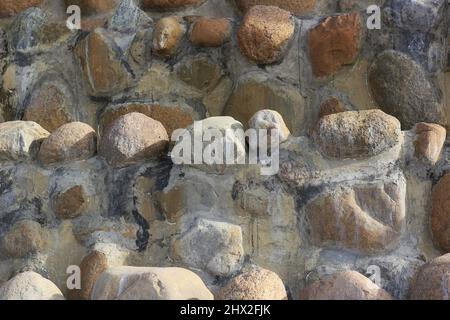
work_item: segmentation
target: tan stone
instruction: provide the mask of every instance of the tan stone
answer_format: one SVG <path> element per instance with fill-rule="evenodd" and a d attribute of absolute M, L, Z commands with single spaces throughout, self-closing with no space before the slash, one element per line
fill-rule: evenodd
<path fill-rule="evenodd" d="M 280 143 L 286 141 L 291 134 L 289 129 L 287 127 L 281 114 L 276 111 L 272 110 L 261 110 L 256 113 L 249 121 L 249 127 L 253 129 L 262 130 L 267 130 L 270 136 L 271 130 L 276 130 L 279 136 Z M 268 142 L 270 145 L 270 140 Z"/>
<path fill-rule="evenodd" d="M 358 13 L 353 14 L 347 14 L 338 16 L 328 17 L 317 26 L 310 31 L 308 41 L 310 58 L 313 68 L 314 75 L 318 77 L 326 77 L 334 74 L 344 66 L 354 63 L 359 53 L 361 37 L 361 20 Z"/>
<path fill-rule="evenodd" d="M 410 298 L 413 300 L 450 300 L 450 254 L 446 254 L 431 261 L 426 264 L 421 268 L 413 281 L 410 291 Z"/>
<path fill-rule="evenodd" d="M 415 126 L 414 130 L 416 134 L 416 138 L 414 142 L 415 150 L 415 156 L 419 159 L 429 164 L 434 165 L 438 161 L 440 156 L 443 149 L 446 138 L 446 129 L 442 126 L 435 124 L 423 123 L 419 123 Z"/>
<path fill-rule="evenodd" d="M 178 221 L 186 207 L 186 202 L 185 198 L 186 194 L 186 191 L 183 187 L 177 186 L 167 191 L 158 192 L 155 196 L 159 208 L 162 212 L 169 223 L 174 223 Z"/>
<path fill-rule="evenodd" d="M 121 62 L 120 50 L 114 42 L 106 36 L 106 32 L 102 29 L 96 29 L 77 44 L 75 48 L 75 54 L 79 58 L 85 81 L 88 85 L 89 93 L 94 96 L 107 96 L 121 91 L 129 86 L 131 79 L 129 74 L 125 66 Z"/>
<path fill-rule="evenodd" d="M 168 57 L 176 53 L 179 43 L 185 32 L 185 27 L 181 23 L 180 17 L 170 16 L 172 17 L 165 17 L 159 20 L 156 25 L 153 35 L 153 49 L 155 53 L 161 56 Z"/>
<path fill-rule="evenodd" d="M 209 92 L 215 88 L 218 84 L 224 74 L 224 72 L 220 65 L 211 60 L 203 56 L 192 58 L 192 60 L 188 59 L 185 63 L 181 63 L 177 68 L 177 73 L 180 79 L 186 83 L 200 90 L 204 91 Z"/>
<path fill-rule="evenodd" d="M 0 3 L 0 18 L 2 17 L 6 17 L 13 16 L 31 7 L 38 6 L 44 1 L 42 0 L 1 0 Z"/>
<path fill-rule="evenodd" d="M 441 249 L 445 252 L 450 252 L 450 180 L 450 173 L 444 176 L 433 189 L 432 194 L 432 204 L 431 227 L 434 243 Z"/>
<path fill-rule="evenodd" d="M 259 268 L 252 268 L 246 270 L 230 280 L 219 292 L 216 298 L 219 300 L 287 300 L 287 295 L 284 284 L 278 275 L 271 271 L 265 269 Z"/>
<path fill-rule="evenodd" d="M 400 122 L 395 118 L 381 111 L 377 110 L 355 111 L 343 112 L 322 117 L 319 121 L 314 134 L 314 138 L 324 155 L 336 158 L 359 158 L 375 156 L 384 152 L 392 148 L 401 142 L 402 135 Z"/>
<path fill-rule="evenodd" d="M 333 97 L 323 102 L 320 107 L 319 118 L 321 118 L 328 115 L 339 113 L 347 111 L 344 105 L 338 98 Z"/>
<path fill-rule="evenodd" d="M 148 117 L 144 114 L 133 112 L 120 117 L 111 124 L 105 131 L 101 139 L 99 149 L 99 153 L 112 167 L 122 167 L 134 164 L 152 158 L 159 156 L 166 151 L 169 139 L 166 131 L 164 127 L 160 122 Z"/>
<path fill-rule="evenodd" d="M 316 0 L 235 0 L 238 7 L 241 11 L 246 12 L 252 7 L 256 5 L 276 6 L 282 9 L 289 11 L 293 14 L 298 15 L 302 15 L 309 12 L 314 9 L 316 4 Z"/>
<path fill-rule="evenodd" d="M 187 6 L 191 6 L 198 5 L 205 1 L 206 0 L 143 0 L 143 8 L 146 9 L 173 9 Z"/>
<path fill-rule="evenodd" d="M 345 271 L 326 277 L 307 286 L 299 295 L 299 300 L 392 300 L 392 296 L 363 275 L 355 271 Z"/>
<path fill-rule="evenodd" d="M 81 9 L 82 15 L 90 14 L 89 15 L 102 13 L 106 13 L 116 8 L 120 0 L 65 0 L 66 7 L 73 5 L 78 5 Z"/>
<path fill-rule="evenodd" d="M 68 297 L 69 300 L 90 300 L 93 287 L 101 274 L 107 270 L 109 266 L 108 260 L 105 254 L 101 252 L 94 250 L 86 256 L 83 259 L 80 265 L 81 275 L 81 290 L 73 289 L 75 290 L 69 290 Z"/>
<path fill-rule="evenodd" d="M 51 134 L 42 144 L 38 156 L 38 158 L 42 164 L 47 165 L 72 161 L 86 160 L 94 155 L 96 151 L 96 144 L 97 138 L 95 130 L 88 125 L 80 122 L 71 122 L 60 127 Z"/>
<path fill-rule="evenodd" d="M 212 300 L 213 296 L 204 284 L 202 280 L 194 273 L 186 269 L 176 268 L 117 267 L 109 269 L 102 274 L 96 282 L 92 292 L 92 300 Z"/>
<path fill-rule="evenodd" d="M 26 108 L 24 115 L 23 120 L 28 121 L 33 121 L 41 125 L 45 129 L 52 132 L 61 126 L 73 120 L 73 118 L 69 111 L 71 103 L 62 91 L 54 85 L 46 85 L 33 94 L 29 104 Z"/>
<path fill-rule="evenodd" d="M 194 44 L 198 46 L 209 47 L 218 47 L 230 40 L 231 32 L 231 24 L 229 20 L 224 18 L 222 19 L 213 19 L 201 17 L 194 22 L 190 36 L 190 41 Z"/>
<path fill-rule="evenodd" d="M 52 208 L 57 217 L 61 219 L 72 219 L 77 217 L 82 214 L 82 210 L 85 205 L 87 200 L 83 187 L 79 185 L 76 185 L 53 196 L 52 199 Z"/>
<path fill-rule="evenodd" d="M 29 271 L 18 274 L 3 285 L 0 289 L 0 300 L 51 300 L 64 300 L 64 297 L 59 288 L 51 281 L 32 271 Z"/>
<path fill-rule="evenodd" d="M 174 130 L 186 128 L 193 123 L 193 117 L 188 111 L 180 107 L 174 106 L 162 106 L 155 104 L 149 104 L 131 103 L 129 104 L 118 105 L 107 108 L 105 112 L 102 115 L 100 121 L 100 130 L 102 131 L 120 117 L 129 113 L 136 112 L 144 114 L 153 119 L 162 123 L 166 130 L 169 137 L 170 138 Z"/>
<path fill-rule="evenodd" d="M 396 246 L 404 225 L 405 211 L 405 188 L 404 183 L 393 182 L 371 185 L 358 185 L 350 189 L 342 187 L 334 191 L 318 197 L 308 204 L 306 210 L 306 218 L 311 228 L 311 237 L 314 244 L 320 246 L 343 248 L 367 254 L 372 254 L 392 249 Z"/>
<path fill-rule="evenodd" d="M 38 222 L 28 220 L 24 220 L 14 224 L 2 239 L 2 247 L 9 256 L 16 258 L 22 258 L 34 253 L 44 250 L 48 245 L 48 238 L 44 230 Z"/>
<path fill-rule="evenodd" d="M 269 64 L 280 60 L 287 46 L 294 35 L 295 25 L 290 12 L 271 6 L 254 6 L 246 14 L 242 22 L 238 32 L 238 42 L 241 52 L 248 58 L 259 64 Z"/>

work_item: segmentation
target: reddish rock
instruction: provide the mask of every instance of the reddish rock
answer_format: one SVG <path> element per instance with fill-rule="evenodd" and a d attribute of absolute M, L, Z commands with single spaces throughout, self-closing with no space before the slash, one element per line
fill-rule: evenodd
<path fill-rule="evenodd" d="M 152 158 L 159 156 L 166 150 L 169 139 L 166 131 L 164 127 L 160 122 L 148 117 L 144 114 L 133 112 L 120 117 L 105 129 L 99 148 L 99 153 L 112 167 L 123 167 L 130 165 Z"/>
<path fill-rule="evenodd" d="M 293 37 L 295 29 L 295 25 L 291 15 L 289 12 L 273 6 L 254 6 L 248 11 L 243 20 L 238 32 L 238 43 L 242 53 L 251 60 L 259 64 L 268 64 L 273 63 L 281 59 L 283 53 L 289 42 Z"/>
<path fill-rule="evenodd" d="M 189 126 L 193 123 L 192 115 L 186 110 L 180 107 L 172 106 L 162 106 L 154 104 L 147 104 L 131 103 L 129 104 L 125 104 L 108 107 L 102 115 L 100 121 L 100 130 L 103 130 L 121 116 L 129 113 L 136 112 L 144 114 L 153 119 L 162 123 L 166 130 L 170 138 L 173 131 L 177 129 L 187 128 Z"/>
<path fill-rule="evenodd" d="M 342 66 L 354 63 L 359 53 L 361 36 L 361 20 L 358 13 L 328 17 L 317 26 L 310 31 L 309 36 L 309 48 L 310 58 L 313 68 L 314 76 L 321 77 L 331 76 L 341 69 Z"/>
<path fill-rule="evenodd" d="M 450 180 L 450 172 L 443 177 L 433 189 L 432 194 L 432 204 L 431 227 L 434 243 L 441 249 L 445 252 L 450 252 Z"/>
<path fill-rule="evenodd" d="M 302 15 L 314 9 L 316 4 L 316 0 L 235 0 L 238 7 L 241 11 L 246 12 L 253 6 L 258 5 L 276 6 L 282 9 L 289 11 L 295 15 Z"/>
<path fill-rule="evenodd" d="M 84 257 L 80 265 L 81 275 L 81 290 L 69 290 L 68 296 L 69 300 L 90 300 L 92 290 L 97 280 L 101 274 L 107 270 L 109 266 L 107 257 L 104 253 L 97 251 L 92 251 L 90 254 Z"/>
<path fill-rule="evenodd" d="M 72 122 L 62 126 L 53 132 L 42 144 L 38 156 L 38 158 L 42 164 L 47 165 L 72 161 L 86 160 L 94 155 L 96 151 L 96 133 L 94 129 L 88 125 L 80 122 Z"/>
<path fill-rule="evenodd" d="M 450 253 L 437 258 L 426 264 L 420 269 L 413 282 L 410 291 L 410 298 L 413 300 L 450 300 Z"/>
<path fill-rule="evenodd" d="M 325 116 L 329 115 L 343 112 L 347 111 L 344 105 L 338 98 L 332 97 L 324 102 L 320 107 L 319 118 L 325 117 Z"/>
<path fill-rule="evenodd" d="M 98 28 L 104 28 L 106 25 L 108 21 L 106 17 L 104 16 L 95 16 L 93 17 L 89 17 L 81 20 L 81 29 L 84 31 L 90 32 Z"/>
<path fill-rule="evenodd" d="M 183 7 L 188 6 L 198 5 L 205 1 L 206 0 L 143 0 L 142 4 L 144 9 L 171 9 Z"/>
<path fill-rule="evenodd" d="M 230 40 L 231 30 L 231 22 L 227 19 L 212 19 L 201 17 L 194 22 L 190 36 L 190 41 L 194 44 L 198 46 L 209 47 L 218 47 Z"/>
<path fill-rule="evenodd" d="M 417 136 L 414 142 L 415 150 L 415 156 L 419 159 L 429 164 L 434 165 L 438 161 L 445 143 L 446 137 L 446 129 L 442 126 L 435 124 L 423 123 L 419 123 L 415 126 L 414 130 Z"/>
<path fill-rule="evenodd" d="M 302 300 L 392 300 L 392 296 L 383 289 L 379 287 L 369 279 L 356 271 L 345 271 L 326 277 L 307 286 L 304 290 L 300 292 L 299 299 Z"/>
<path fill-rule="evenodd" d="M 82 210 L 87 201 L 83 187 L 79 185 L 76 185 L 53 196 L 52 199 L 52 208 L 56 216 L 61 219 L 72 219 L 77 217 L 82 214 Z"/>
<path fill-rule="evenodd" d="M 31 7 L 39 6 L 44 1 L 42 0 L 1 0 L 0 3 L 0 18 L 5 17 L 13 16 Z"/>
<path fill-rule="evenodd" d="M 153 49 L 155 53 L 161 56 L 168 57 L 174 54 L 178 47 L 179 43 L 185 32 L 185 27 L 181 23 L 180 17 L 166 17 L 159 20 L 156 25 L 153 36 Z"/>
<path fill-rule="evenodd" d="M 52 132 L 61 126 L 73 120 L 73 118 L 69 111 L 71 102 L 67 97 L 60 89 L 53 85 L 45 85 L 35 92 L 33 94 L 29 104 L 26 108 L 23 119 L 25 121 L 34 121 L 50 132 Z"/>

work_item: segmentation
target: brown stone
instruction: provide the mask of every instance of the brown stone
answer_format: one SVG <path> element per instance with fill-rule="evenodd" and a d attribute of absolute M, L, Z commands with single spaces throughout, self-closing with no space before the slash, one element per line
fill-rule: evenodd
<path fill-rule="evenodd" d="M 354 186 L 352 189 L 343 187 L 318 197 L 308 204 L 306 210 L 306 218 L 311 228 L 311 238 L 314 244 L 319 246 L 338 247 L 368 254 L 372 254 L 391 249 L 397 244 L 404 224 L 405 212 L 405 188 L 404 183 L 396 182 L 372 185 L 371 184 Z"/>
<path fill-rule="evenodd" d="M 192 115 L 186 110 L 180 107 L 172 106 L 162 106 L 154 104 L 149 104 L 129 103 L 131 104 L 115 105 L 117 106 L 108 107 L 101 117 L 100 124 L 100 130 L 103 131 L 108 126 L 121 116 L 132 112 L 136 112 L 144 114 L 153 119 L 162 123 L 166 130 L 170 139 L 173 130 L 186 128 L 193 123 Z"/>
<path fill-rule="evenodd" d="M 438 161 L 440 156 L 443 149 L 446 138 L 446 129 L 442 126 L 435 124 L 423 123 L 419 123 L 415 126 L 414 130 L 417 136 L 414 142 L 415 150 L 415 156 L 419 159 L 424 161 L 429 164 L 434 165 Z"/>
<path fill-rule="evenodd" d="M 313 10 L 316 4 L 316 0 L 235 0 L 238 7 L 242 12 L 246 12 L 252 7 L 256 5 L 276 6 L 282 9 L 289 11 L 295 15 L 302 15 Z"/>
<path fill-rule="evenodd" d="M 184 210 L 186 206 L 186 201 L 185 199 L 186 191 L 183 187 L 177 186 L 167 191 L 158 192 L 155 197 L 159 208 L 162 212 L 167 220 L 171 223 L 177 222 Z"/>
<path fill-rule="evenodd" d="M 134 164 L 159 156 L 166 151 L 169 139 L 166 131 L 164 127 L 160 122 L 140 113 L 133 112 L 120 117 L 105 129 L 99 148 L 99 153 L 112 167 L 123 167 Z"/>
<path fill-rule="evenodd" d="M 153 36 L 153 49 L 155 53 L 161 56 L 168 57 L 174 54 L 178 47 L 179 43 L 185 32 L 185 27 L 181 23 L 179 17 L 170 16 L 160 19 L 156 24 Z"/>
<path fill-rule="evenodd" d="M 328 17 L 317 26 L 310 31 L 309 36 L 309 49 L 310 57 L 313 68 L 314 75 L 318 77 L 323 77 L 332 75 L 341 69 L 342 66 L 354 63 L 359 53 L 361 36 L 361 20 L 358 13 L 353 14 L 348 14 L 337 16 Z"/>
<path fill-rule="evenodd" d="M 146 9 L 168 9 L 181 8 L 179 7 L 198 5 L 205 1 L 206 0 L 143 0 L 143 8 Z"/>
<path fill-rule="evenodd" d="M 446 254 L 433 260 L 426 264 L 420 269 L 411 286 L 410 293 L 410 298 L 413 300 L 450 300 L 450 254 Z"/>
<path fill-rule="evenodd" d="M 102 273 L 106 271 L 109 267 L 108 260 L 105 254 L 101 252 L 97 251 L 92 251 L 91 253 L 84 257 L 80 265 L 81 275 L 81 290 L 73 289 L 75 290 L 69 290 L 68 296 L 69 300 L 90 300 L 93 287 L 94 287 L 95 283 Z"/>
<path fill-rule="evenodd" d="M 201 17 L 194 22 L 190 36 L 190 41 L 194 44 L 198 46 L 209 47 L 218 47 L 230 40 L 231 30 L 231 24 L 229 20 L 224 18 L 222 19 L 213 19 Z"/>
<path fill-rule="evenodd" d="M 13 225 L 3 238 L 1 242 L 3 248 L 8 255 L 14 258 L 23 258 L 30 254 L 32 254 L 44 250 L 48 244 L 48 240 L 44 230 L 38 222 L 27 220 L 23 220 Z"/>
<path fill-rule="evenodd" d="M 7 17 L 16 15 L 21 12 L 31 7 L 38 6 L 44 1 L 42 0 L 1 0 L 0 3 L 0 18 L 3 17 Z"/>
<path fill-rule="evenodd" d="M 299 293 L 299 300 L 391 300 L 393 299 L 391 295 L 383 289 L 379 287 L 369 279 L 356 271 L 344 271 L 324 278 L 309 285 Z"/>
<path fill-rule="evenodd" d="M 66 7 L 73 5 L 78 5 L 81 9 L 82 14 L 84 17 L 87 13 L 89 15 L 102 13 L 106 13 L 116 8 L 120 0 L 65 0 Z"/>
<path fill-rule="evenodd" d="M 88 125 L 80 122 L 72 122 L 62 126 L 53 132 L 42 144 L 38 156 L 38 158 L 42 164 L 47 165 L 72 161 L 85 160 L 95 155 L 96 149 L 96 133 L 94 129 Z"/>
<path fill-rule="evenodd" d="M 288 44 L 294 35 L 295 25 L 291 15 L 289 12 L 273 6 L 254 6 L 248 11 L 243 20 L 238 32 L 238 43 L 242 53 L 248 58 L 259 64 L 269 64 L 280 60 Z"/>
<path fill-rule="evenodd" d="M 61 126 L 73 120 L 73 118 L 69 111 L 71 103 L 66 96 L 60 89 L 53 85 L 47 85 L 42 87 L 36 92 L 34 92 L 24 114 L 23 120 L 28 121 L 33 121 L 41 125 L 45 129 L 52 132 Z"/>
<path fill-rule="evenodd" d="M 213 61 L 203 56 L 190 59 L 185 63 L 180 64 L 177 68 L 177 73 L 180 79 L 186 83 L 196 88 L 207 92 L 211 92 L 218 84 L 224 74 L 224 72 L 220 65 Z"/>
<path fill-rule="evenodd" d="M 450 182 L 450 172 L 443 177 L 433 189 L 432 194 L 432 204 L 431 227 L 434 243 L 441 249 L 445 252 L 450 252 Z"/>
<path fill-rule="evenodd" d="M 287 294 L 283 282 L 277 274 L 271 271 L 258 267 L 254 267 L 246 270 L 230 280 L 219 292 L 215 298 L 219 300 L 287 300 Z"/>
<path fill-rule="evenodd" d="M 86 198 L 84 190 L 82 186 L 77 185 L 55 195 L 52 199 L 52 208 L 56 216 L 61 219 L 72 219 L 77 217 L 82 214 L 82 210 L 86 203 Z"/>
<path fill-rule="evenodd" d="M 347 111 L 344 105 L 338 98 L 332 97 L 324 102 L 320 107 L 319 118 L 321 118 L 328 115 L 339 113 Z"/>
<path fill-rule="evenodd" d="M 81 30 L 89 32 L 93 31 L 98 28 L 104 28 L 108 22 L 107 17 L 103 16 L 97 17 L 99 16 L 95 16 L 91 17 L 88 17 L 84 19 L 81 20 Z"/>
<path fill-rule="evenodd" d="M 102 29 L 96 29 L 88 35 L 88 36 L 78 43 L 75 49 L 75 53 L 79 60 L 82 68 L 85 81 L 88 85 L 89 93 L 94 96 L 106 96 L 114 94 L 127 88 L 131 82 L 131 77 L 126 68 L 121 61 L 121 51 L 113 41 L 106 36 L 106 31 Z"/>
<path fill-rule="evenodd" d="M 401 141 L 401 126 L 399 121 L 395 118 L 386 114 L 380 110 L 353 111 L 343 112 L 322 117 L 319 121 L 314 134 L 314 138 L 324 155 L 336 158 L 359 158 L 376 156 L 396 146 Z"/>

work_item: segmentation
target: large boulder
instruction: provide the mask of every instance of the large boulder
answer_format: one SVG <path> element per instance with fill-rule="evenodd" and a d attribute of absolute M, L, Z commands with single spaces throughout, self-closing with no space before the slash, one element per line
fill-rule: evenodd
<path fill-rule="evenodd" d="M 199 218 L 191 228 L 174 242 L 172 250 L 175 256 L 190 266 L 204 270 L 215 276 L 227 276 L 239 270 L 243 261 L 244 251 L 242 241 L 242 230 L 238 225 Z"/>
<path fill-rule="evenodd" d="M 213 296 L 199 277 L 194 273 L 186 269 L 176 268 L 127 267 L 116 267 L 109 269 L 99 276 L 92 291 L 92 300 L 212 300 Z"/>
<path fill-rule="evenodd" d="M 96 152 L 97 135 L 94 129 L 85 123 L 77 122 L 71 122 L 60 127 L 51 134 L 42 144 L 38 156 L 39 159 L 42 164 L 47 165 L 58 163 L 63 163 L 73 161 L 85 160 L 93 156 Z"/>
<path fill-rule="evenodd" d="M 165 127 L 159 122 L 141 113 L 133 112 L 120 117 L 104 130 L 99 147 L 99 153 L 112 167 L 123 167 L 134 164 L 152 158 L 159 156 L 166 150 L 169 140 Z"/>
<path fill-rule="evenodd" d="M 445 115 L 441 101 L 441 95 L 436 85 L 430 81 L 422 67 L 407 55 L 396 51 L 389 50 L 379 54 L 369 69 L 368 77 L 368 81 L 373 97 L 380 108 L 387 113 L 392 115 L 398 118 L 402 124 L 403 129 L 411 129 L 416 123 L 423 122 L 435 123 L 439 124 L 446 125 Z"/>
<path fill-rule="evenodd" d="M 248 11 L 243 20 L 238 32 L 238 43 L 242 53 L 251 60 L 259 64 L 268 64 L 273 63 L 281 59 L 282 55 L 293 37 L 295 29 L 295 24 L 289 12 L 273 6 L 254 6 Z"/>
<path fill-rule="evenodd" d="M 414 300 L 450 300 L 450 253 L 437 258 L 424 265 L 419 271 L 414 280 L 411 286 L 410 293 L 410 298 Z"/>
<path fill-rule="evenodd" d="M 219 292 L 216 298 L 220 300 L 287 300 L 287 295 L 284 284 L 278 275 L 271 271 L 257 267 L 251 267 L 241 273 L 230 280 Z"/>
<path fill-rule="evenodd" d="M 369 110 L 365 111 L 353 111 L 343 112 L 322 117 L 319 121 L 314 132 L 314 139 L 325 156 L 336 158 L 360 158 L 376 156 L 390 149 L 400 143 L 402 138 L 401 126 L 399 121 L 393 117 L 379 110 Z"/>
<path fill-rule="evenodd" d="M 10 122 L 5 122 L 0 124 L 0 160 L 7 161 L 14 161 L 30 159 L 35 157 L 43 140 L 48 137 L 50 133 L 34 122 L 22 121 L 12 121 Z"/>
<path fill-rule="evenodd" d="M 0 300 L 64 300 L 64 297 L 59 288 L 49 280 L 34 272 L 29 271 L 18 274 L 0 287 Z"/>
<path fill-rule="evenodd" d="M 299 293 L 299 300 L 393 300 L 390 294 L 378 286 L 369 279 L 356 271 L 345 271 L 329 276 L 327 276 L 322 279 L 312 283 Z"/>
<path fill-rule="evenodd" d="M 432 194 L 432 204 L 431 225 L 431 229 L 434 241 L 437 246 L 445 252 L 450 252 L 450 180 L 450 172 L 443 177 L 433 189 Z"/>

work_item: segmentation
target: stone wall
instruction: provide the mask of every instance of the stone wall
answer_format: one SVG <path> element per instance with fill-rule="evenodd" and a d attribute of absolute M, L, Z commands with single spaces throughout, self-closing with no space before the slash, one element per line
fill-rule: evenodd
<path fill-rule="evenodd" d="M 38 283 L 43 291 L 18 298 L 123 299 L 155 298 L 286 299 L 448 299 L 450 284 L 450 256 L 450 228 L 450 144 L 445 132 L 450 126 L 450 79 L 447 44 L 449 14 L 447 1 L 386 0 L 366 1 L 342 0 L 141 0 L 1 0 L 0 7 L 0 254 L 0 298 L 12 298 L 15 287 Z M 288 134 L 280 146 L 280 171 L 274 176 L 262 176 L 258 165 L 221 167 L 175 165 L 170 158 L 172 132 L 201 120 L 220 131 L 230 127 L 258 128 L 258 119 L 270 113 L 273 126 Z M 73 4 L 81 6 L 81 31 L 66 28 L 66 7 Z M 81 266 L 82 290 L 67 290 L 68 266 Z M 366 8 L 373 3 L 381 7 L 381 29 L 368 29 Z M 153 295 L 151 277 L 158 277 L 169 293 Z M 180 292 L 173 293 L 174 280 L 182 283 Z M 118 294 L 125 280 L 127 289 Z"/>

